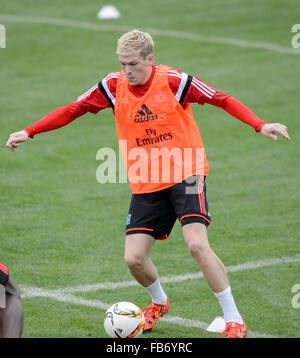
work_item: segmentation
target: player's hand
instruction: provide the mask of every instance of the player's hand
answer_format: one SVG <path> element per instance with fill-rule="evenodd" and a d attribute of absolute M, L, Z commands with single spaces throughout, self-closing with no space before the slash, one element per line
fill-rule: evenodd
<path fill-rule="evenodd" d="M 287 127 L 279 123 L 273 123 L 269 124 L 266 124 L 262 127 L 261 132 L 263 135 L 276 141 L 279 139 L 275 133 L 282 135 L 282 137 L 288 140 L 290 140 L 290 138 L 287 131 Z"/>
<path fill-rule="evenodd" d="M 7 147 L 13 152 L 15 152 L 15 150 L 19 145 L 20 142 L 25 142 L 28 138 L 28 134 L 25 130 L 21 130 L 23 131 L 16 132 L 10 135 L 10 136 L 6 144 Z"/>

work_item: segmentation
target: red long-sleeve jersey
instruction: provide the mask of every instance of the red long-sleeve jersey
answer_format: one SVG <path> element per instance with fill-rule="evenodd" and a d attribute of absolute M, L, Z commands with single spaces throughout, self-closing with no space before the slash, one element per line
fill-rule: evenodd
<path fill-rule="evenodd" d="M 190 103 L 197 103 L 203 105 L 207 103 L 221 108 L 234 117 L 251 126 L 258 132 L 266 122 L 261 120 L 250 110 L 243 104 L 236 99 L 217 90 L 213 87 L 202 81 L 197 77 L 189 75 L 176 69 L 173 69 L 168 72 L 169 85 L 174 95 L 183 107 Z M 32 138 L 39 133 L 56 129 L 68 124 L 80 116 L 90 112 L 95 114 L 106 108 L 114 108 L 117 84 L 121 72 L 113 72 L 106 77 L 78 98 L 75 102 L 54 110 L 35 123 L 25 128 L 28 135 Z M 153 65 L 151 76 L 145 84 L 140 86 L 129 86 L 129 90 L 137 97 L 142 97 L 150 87 L 156 70 L 158 66 Z"/>

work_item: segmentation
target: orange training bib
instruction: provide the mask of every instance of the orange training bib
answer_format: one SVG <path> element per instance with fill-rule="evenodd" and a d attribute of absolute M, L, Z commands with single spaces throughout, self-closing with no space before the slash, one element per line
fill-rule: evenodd
<path fill-rule="evenodd" d="M 128 88 L 128 82 L 122 70 L 118 83 L 116 92 L 115 111 L 116 127 L 121 153 L 124 161 L 133 194 L 154 192 L 167 188 L 193 175 L 208 175 L 208 164 L 199 130 L 193 116 L 190 104 L 184 110 L 169 87 L 168 78 L 168 66 L 159 65 L 149 89 L 143 97 L 138 98 L 132 94 Z"/>

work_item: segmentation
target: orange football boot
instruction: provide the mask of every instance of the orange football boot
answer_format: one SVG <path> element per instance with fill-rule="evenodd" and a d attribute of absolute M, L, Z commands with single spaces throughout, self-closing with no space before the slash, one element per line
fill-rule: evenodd
<path fill-rule="evenodd" d="M 245 338 L 247 334 L 247 328 L 245 323 L 244 320 L 242 324 L 239 324 L 235 322 L 228 322 L 226 325 L 225 330 L 218 336 L 225 334 L 225 338 Z"/>
<path fill-rule="evenodd" d="M 167 297 L 167 301 L 165 305 L 162 305 L 154 303 L 153 302 L 147 307 L 142 310 L 144 313 L 145 318 L 145 322 L 144 333 L 150 332 L 153 331 L 155 325 L 158 319 L 168 312 L 169 308 L 169 301 Z"/>

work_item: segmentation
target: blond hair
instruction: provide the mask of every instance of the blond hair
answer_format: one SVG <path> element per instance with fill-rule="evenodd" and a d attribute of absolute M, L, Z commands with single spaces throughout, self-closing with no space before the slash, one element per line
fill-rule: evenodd
<path fill-rule="evenodd" d="M 119 38 L 117 48 L 117 52 L 116 50 L 117 55 L 125 56 L 129 56 L 135 53 L 138 53 L 145 59 L 148 55 L 153 53 L 154 49 L 154 42 L 149 34 L 136 29 L 126 33 Z"/>

